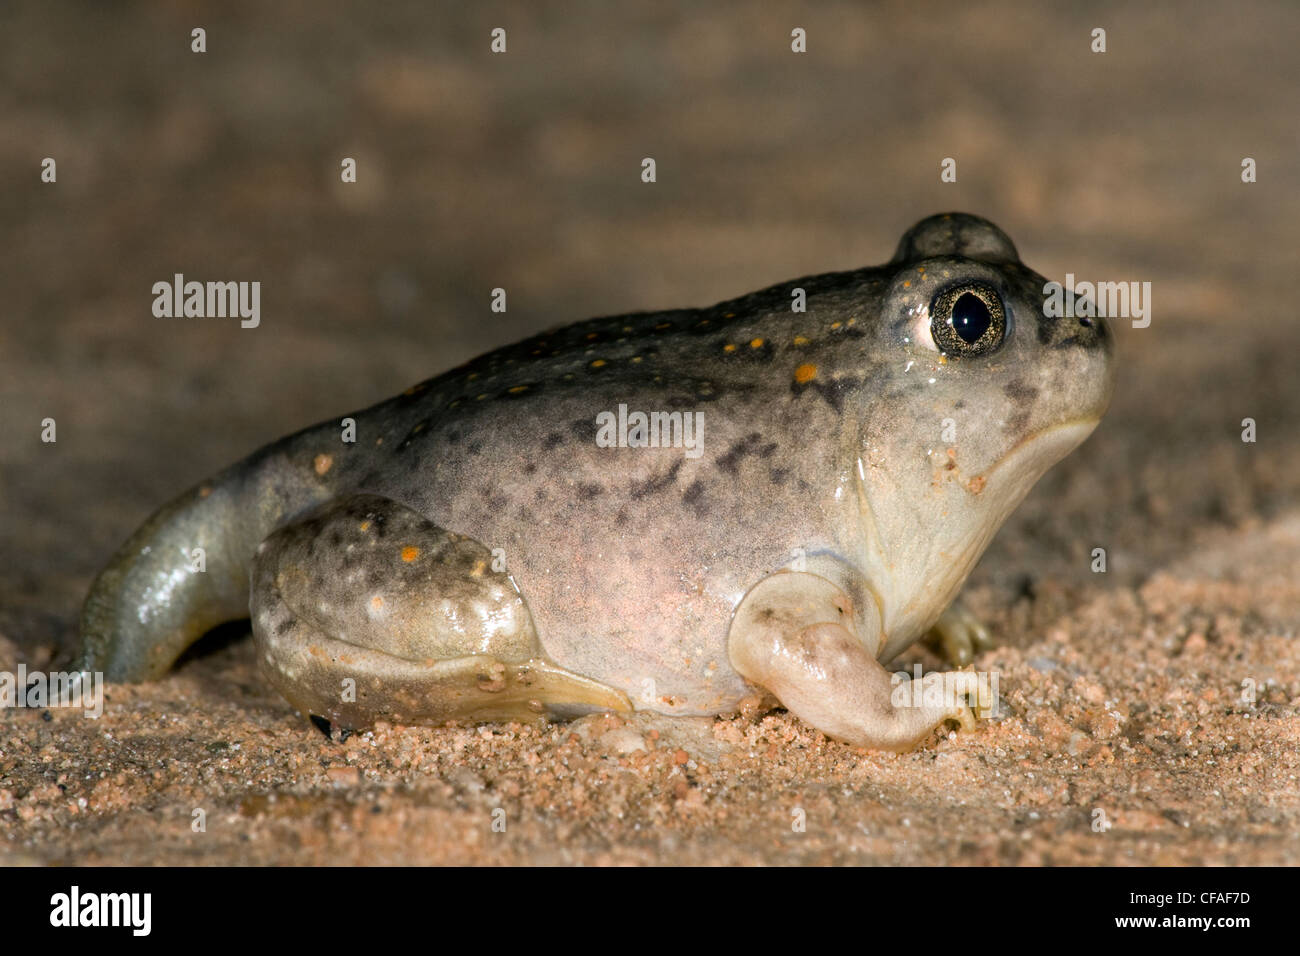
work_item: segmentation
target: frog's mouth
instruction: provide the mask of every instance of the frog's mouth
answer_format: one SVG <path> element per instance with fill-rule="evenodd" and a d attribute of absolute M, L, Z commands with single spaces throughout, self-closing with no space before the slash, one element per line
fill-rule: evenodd
<path fill-rule="evenodd" d="M 1099 423 L 1101 417 L 1095 416 L 1049 426 L 1024 438 L 998 461 L 984 474 L 968 482 L 968 489 L 979 495 L 990 484 L 995 483 L 1001 486 L 1003 496 L 1008 491 L 1020 491 L 1020 495 L 1014 498 L 1012 508 L 1045 472 L 1086 440 Z M 1015 486 L 1024 483 L 1023 491 Z"/>

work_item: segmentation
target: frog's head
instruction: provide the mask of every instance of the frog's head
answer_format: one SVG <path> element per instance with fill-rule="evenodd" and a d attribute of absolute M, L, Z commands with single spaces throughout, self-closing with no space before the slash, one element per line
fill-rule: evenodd
<path fill-rule="evenodd" d="M 1046 279 L 1023 265 L 1011 240 L 991 222 L 974 216 L 954 213 L 929 217 L 905 233 L 889 266 L 872 352 L 879 357 L 877 397 L 862 418 L 857 482 L 868 574 L 876 587 L 890 641 L 882 657 L 889 658 L 929 626 L 955 594 L 998 527 L 1045 471 L 1085 440 L 1107 408 L 1114 385 L 1113 336 L 1104 319 L 1047 315 Z"/>

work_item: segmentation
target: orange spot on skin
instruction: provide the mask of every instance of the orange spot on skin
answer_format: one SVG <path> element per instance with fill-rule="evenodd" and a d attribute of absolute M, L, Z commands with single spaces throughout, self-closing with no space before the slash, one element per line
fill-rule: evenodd
<path fill-rule="evenodd" d="M 212 490 L 211 487 L 205 486 L 200 488 L 198 493 L 200 498 L 205 498 L 210 495 Z"/>
<path fill-rule="evenodd" d="M 529 386 L 521 385 L 519 386 L 515 386 L 509 389 L 509 393 L 513 394 L 517 394 L 526 391 Z"/>
<path fill-rule="evenodd" d="M 729 343 L 724 346 L 724 352 L 734 352 L 736 349 L 736 345 Z"/>
<path fill-rule="evenodd" d="M 360 523 L 360 531 L 364 532 L 368 531 L 371 525 L 371 521 L 367 520 Z"/>
<path fill-rule="evenodd" d="M 830 327 L 833 329 L 838 329 L 841 327 L 842 323 L 838 321 L 834 321 Z"/>
<path fill-rule="evenodd" d="M 371 605 L 374 610 L 379 611 L 383 606 L 384 602 L 382 597 L 378 595 L 371 598 Z"/>
<path fill-rule="evenodd" d="M 333 462 L 332 456 L 328 454 L 323 453 L 315 456 L 313 463 L 314 471 L 319 476 L 323 476 L 332 468 Z"/>
<path fill-rule="evenodd" d="M 806 363 L 797 367 L 794 374 L 795 381 L 800 384 L 805 384 L 811 381 L 816 377 L 817 369 L 815 365 Z"/>
<path fill-rule="evenodd" d="M 591 362 L 591 368 L 598 368 L 602 367 L 607 364 L 605 360 L 601 359 L 597 359 Z"/>
<path fill-rule="evenodd" d="M 401 557 L 404 562 L 409 563 L 413 561 L 419 556 L 420 552 L 419 548 L 412 546 L 405 546 L 401 552 Z"/>
<path fill-rule="evenodd" d="M 983 491 L 986 483 L 986 478 L 983 476 L 976 476 L 969 481 L 968 486 L 969 490 L 974 494 L 978 495 Z"/>
<path fill-rule="evenodd" d="M 911 284 L 911 280 L 905 280 L 903 284 L 904 289 L 905 288 L 910 288 Z"/>
<path fill-rule="evenodd" d="M 665 330 L 671 328 L 671 323 L 666 322 L 655 325 L 655 330 Z"/>
<path fill-rule="evenodd" d="M 796 335 L 793 340 L 793 344 L 797 346 L 801 346 L 809 344 L 809 339 L 805 337 L 800 335 Z"/>
<path fill-rule="evenodd" d="M 756 349 L 761 348 L 764 344 L 764 339 L 760 338 L 754 338 L 750 343 L 750 347 Z"/>

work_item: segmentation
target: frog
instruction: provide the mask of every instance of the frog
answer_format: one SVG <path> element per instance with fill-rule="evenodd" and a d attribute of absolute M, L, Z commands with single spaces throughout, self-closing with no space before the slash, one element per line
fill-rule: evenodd
<path fill-rule="evenodd" d="M 1089 437 L 1108 407 L 1115 380 L 1113 333 L 1103 317 L 1063 318 L 1044 308 L 1046 280 L 1023 264 L 1012 240 L 989 220 L 963 212 L 926 216 L 904 233 L 887 264 L 794 279 L 711 306 L 601 317 L 553 328 L 470 360 L 374 406 L 300 430 L 251 454 L 159 508 L 121 547 L 93 583 L 81 611 L 82 665 L 112 681 L 157 681 L 205 632 L 226 621 L 249 618 L 259 670 L 304 715 L 350 731 L 375 725 L 564 720 L 595 713 L 647 711 L 669 718 L 761 713 L 779 706 L 832 739 L 867 749 L 907 751 L 943 727 L 971 725 L 976 673 L 964 664 L 988 645 L 988 633 L 956 598 L 994 534 L 1045 472 Z M 889 662 L 922 638 L 948 649 L 950 669 L 930 672 L 942 694 L 900 695 Z"/>

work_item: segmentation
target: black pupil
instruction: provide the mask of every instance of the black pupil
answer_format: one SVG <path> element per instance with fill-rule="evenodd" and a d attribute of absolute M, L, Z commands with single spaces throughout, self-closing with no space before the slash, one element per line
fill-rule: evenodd
<path fill-rule="evenodd" d="M 959 296 L 953 306 L 951 324 L 959 336 L 970 345 L 979 341 L 991 324 L 991 316 L 988 308 L 981 298 L 972 293 L 967 292 Z"/>

